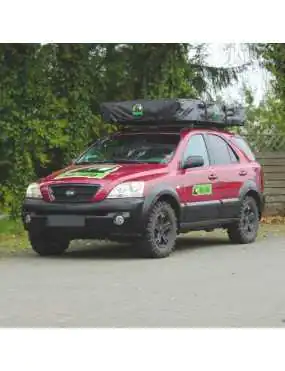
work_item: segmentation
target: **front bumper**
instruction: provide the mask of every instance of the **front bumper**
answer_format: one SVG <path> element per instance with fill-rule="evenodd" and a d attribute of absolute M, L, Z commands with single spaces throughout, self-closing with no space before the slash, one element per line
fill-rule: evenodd
<path fill-rule="evenodd" d="M 26 230 L 38 233 L 45 231 L 55 231 L 63 233 L 71 239 L 84 238 L 106 238 L 118 235 L 121 236 L 131 236 L 141 234 L 141 230 L 143 223 L 143 209 L 144 199 L 115 199 L 105 200 L 95 203 L 85 203 L 71 204 L 46 202 L 42 200 L 25 199 L 22 210 L 22 218 L 24 226 Z M 116 221 L 120 221 L 119 225 Z"/>

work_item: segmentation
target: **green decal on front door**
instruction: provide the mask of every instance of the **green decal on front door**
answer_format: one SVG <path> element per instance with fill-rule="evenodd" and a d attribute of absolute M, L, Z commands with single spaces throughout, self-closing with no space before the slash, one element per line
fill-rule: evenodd
<path fill-rule="evenodd" d="M 211 195 L 212 193 L 212 184 L 196 184 L 198 185 L 194 185 L 192 191 L 192 195 L 200 196 L 207 195 Z"/>

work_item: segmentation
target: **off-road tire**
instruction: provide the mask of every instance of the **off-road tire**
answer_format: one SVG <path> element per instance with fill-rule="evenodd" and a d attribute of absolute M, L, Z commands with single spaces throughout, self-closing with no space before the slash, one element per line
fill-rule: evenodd
<path fill-rule="evenodd" d="M 175 212 L 169 203 L 165 202 L 157 202 L 153 207 L 150 212 L 146 224 L 145 231 L 142 237 L 143 239 L 139 244 L 139 250 L 141 254 L 145 257 L 150 258 L 164 258 L 170 255 L 173 251 L 175 247 L 176 240 L 177 234 L 177 218 Z M 166 243 L 162 246 L 159 242 L 158 231 L 158 219 L 164 215 L 168 221 L 164 224 L 160 223 L 162 225 L 169 225 L 168 235 L 163 238 Z M 163 232 L 161 228 L 161 237 Z"/>
<path fill-rule="evenodd" d="M 29 238 L 32 248 L 35 252 L 41 256 L 56 256 L 61 255 L 66 251 L 69 246 L 70 241 L 68 239 L 58 236 L 53 235 L 49 236 L 46 234 L 41 234 L 29 233 Z"/>
<path fill-rule="evenodd" d="M 238 244 L 247 244 L 252 243 L 256 240 L 258 232 L 259 226 L 259 212 L 257 203 L 255 199 L 250 196 L 246 196 L 241 203 L 239 214 L 239 220 L 228 227 L 228 235 L 231 242 Z M 247 223 L 249 217 L 251 220 L 251 227 Z"/>

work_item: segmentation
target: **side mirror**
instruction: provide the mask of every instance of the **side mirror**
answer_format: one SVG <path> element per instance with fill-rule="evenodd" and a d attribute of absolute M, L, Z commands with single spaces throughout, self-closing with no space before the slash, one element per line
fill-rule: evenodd
<path fill-rule="evenodd" d="M 204 164 L 204 160 L 202 156 L 198 156 L 198 155 L 196 156 L 189 156 L 182 164 L 182 169 L 187 169 L 191 168 L 202 167 Z"/>

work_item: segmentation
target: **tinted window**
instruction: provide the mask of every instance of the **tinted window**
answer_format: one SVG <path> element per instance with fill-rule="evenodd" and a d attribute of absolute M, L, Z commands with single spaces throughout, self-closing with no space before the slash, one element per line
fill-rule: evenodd
<path fill-rule="evenodd" d="M 188 143 L 183 156 L 183 160 L 185 160 L 190 156 L 202 156 L 204 160 L 204 165 L 209 165 L 209 161 L 207 149 L 202 135 L 195 135 L 190 138 L 190 139 Z"/>
<path fill-rule="evenodd" d="M 245 140 L 241 137 L 233 137 L 233 139 L 232 139 L 236 146 L 240 148 L 251 161 L 254 161 L 255 159 L 255 157 L 249 146 Z"/>
<path fill-rule="evenodd" d="M 231 163 L 235 163 L 239 162 L 239 159 L 237 155 L 236 154 L 229 145 L 227 145 L 231 160 Z"/>
<path fill-rule="evenodd" d="M 213 157 L 214 164 L 218 165 L 222 165 L 235 163 L 239 161 L 236 155 L 228 144 L 220 137 L 216 135 L 208 135 L 208 139 L 212 157 Z"/>

